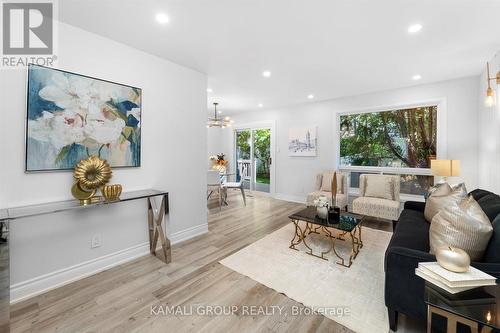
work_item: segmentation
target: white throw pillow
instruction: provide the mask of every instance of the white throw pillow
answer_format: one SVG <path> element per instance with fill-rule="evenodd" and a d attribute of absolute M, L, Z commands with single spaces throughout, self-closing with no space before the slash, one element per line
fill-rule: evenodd
<path fill-rule="evenodd" d="M 393 178 L 382 175 L 371 175 L 366 177 L 365 184 L 365 192 L 364 196 L 367 197 L 382 198 L 380 199 L 394 200 L 393 193 Z"/>
<path fill-rule="evenodd" d="M 453 189 L 448 183 L 444 183 L 433 190 L 431 194 L 428 198 L 426 202 L 424 213 L 425 219 L 429 222 L 431 222 L 433 218 L 439 211 L 445 207 L 449 206 L 454 203 L 457 203 L 463 200 L 467 195 L 467 191 L 464 184 L 462 183 L 453 187 Z"/>
<path fill-rule="evenodd" d="M 321 190 L 322 191 L 331 192 L 332 185 L 331 187 L 331 185 L 333 177 L 333 173 L 323 173 L 322 177 Z M 342 191 L 342 185 L 344 178 L 343 180 L 344 175 L 339 173 L 337 173 L 337 194 L 343 194 Z"/>
<path fill-rule="evenodd" d="M 452 202 L 441 210 L 433 217 L 429 232 L 430 242 L 430 253 L 435 254 L 438 248 L 451 246 L 462 249 L 469 254 L 471 260 L 476 261 L 481 260 L 491 237 L 493 232 L 493 228 L 489 219 L 479 205 L 471 195 L 460 202 Z"/>

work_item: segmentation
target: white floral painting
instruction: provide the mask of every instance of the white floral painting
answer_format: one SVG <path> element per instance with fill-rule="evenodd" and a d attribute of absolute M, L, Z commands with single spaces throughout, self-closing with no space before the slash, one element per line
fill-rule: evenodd
<path fill-rule="evenodd" d="M 46 67 L 30 65 L 28 72 L 28 111 L 26 149 L 26 171 L 64 170 L 72 169 L 82 159 L 95 155 L 107 160 L 112 167 L 139 167 L 141 158 L 141 89 Z"/>
<path fill-rule="evenodd" d="M 309 128 L 289 128 L 289 139 L 288 141 L 289 145 L 289 156 L 316 156 L 317 150 L 317 144 L 316 127 L 311 127 Z"/>

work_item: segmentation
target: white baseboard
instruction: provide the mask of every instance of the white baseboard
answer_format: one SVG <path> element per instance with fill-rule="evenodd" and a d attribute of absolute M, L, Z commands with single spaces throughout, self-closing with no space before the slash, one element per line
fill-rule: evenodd
<path fill-rule="evenodd" d="M 195 237 L 204 234 L 208 232 L 208 224 L 206 223 L 200 225 L 188 228 L 178 232 L 174 233 L 169 236 L 172 245 L 173 244 L 179 243 L 181 242 Z"/>
<path fill-rule="evenodd" d="M 304 195 L 305 196 L 292 195 L 280 193 L 275 193 L 274 196 L 275 199 L 281 200 L 298 203 L 305 204 L 306 202 L 306 196 Z"/>
<path fill-rule="evenodd" d="M 49 273 L 24 281 L 11 285 L 10 290 L 10 298 L 11 304 L 16 303 L 73 282 L 135 259 L 150 254 L 148 242 L 131 247 L 97 258 Z M 174 233 L 169 236 L 172 245 L 178 243 L 208 232 L 208 224 L 203 224 Z"/>

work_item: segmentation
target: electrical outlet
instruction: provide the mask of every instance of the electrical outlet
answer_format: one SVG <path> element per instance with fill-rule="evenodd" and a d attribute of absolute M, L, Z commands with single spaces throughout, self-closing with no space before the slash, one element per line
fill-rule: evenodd
<path fill-rule="evenodd" d="M 101 238 L 101 234 L 96 234 L 92 236 L 91 241 L 91 248 L 96 248 L 101 246 L 102 240 Z"/>

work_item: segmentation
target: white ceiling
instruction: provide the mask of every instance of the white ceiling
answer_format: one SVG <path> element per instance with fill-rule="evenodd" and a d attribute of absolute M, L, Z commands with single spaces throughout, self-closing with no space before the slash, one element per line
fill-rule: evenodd
<path fill-rule="evenodd" d="M 479 74 L 489 59 L 500 49 L 500 0 L 200 0 L 61 0 L 59 4 L 59 14 L 62 21 L 127 44 L 207 74 L 209 87 L 214 91 L 208 94 L 208 105 L 217 100 L 221 109 L 228 113 L 256 110 L 259 103 L 263 103 L 265 109 L 310 102 L 306 95 L 314 94 L 314 101 L 359 94 Z M 409 35 L 407 29 L 412 23 L 421 23 L 424 27 L 417 35 Z M 161 25 L 154 18 L 158 12 L 165 12 L 169 18 L 169 24 Z M 273 75 L 269 78 L 263 78 L 261 72 L 269 69 Z M 414 74 L 420 74 L 423 78 L 417 82 L 411 79 Z"/>

